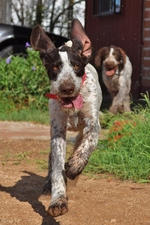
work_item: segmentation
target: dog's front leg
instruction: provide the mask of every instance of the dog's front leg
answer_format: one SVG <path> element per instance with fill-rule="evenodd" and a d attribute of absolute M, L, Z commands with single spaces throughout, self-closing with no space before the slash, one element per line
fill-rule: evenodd
<path fill-rule="evenodd" d="M 51 150 L 49 164 L 49 169 L 50 167 L 49 174 L 49 178 L 51 185 L 51 195 L 52 197 L 50 205 L 48 209 L 49 214 L 54 217 L 65 214 L 68 210 L 68 206 L 66 194 L 66 182 L 64 164 L 65 166 L 66 148 L 66 129 L 67 119 L 59 109 L 59 113 L 58 111 L 53 111 L 51 115 Z"/>
<path fill-rule="evenodd" d="M 117 94 L 113 99 L 112 104 L 109 110 L 111 113 L 116 114 L 118 112 L 119 108 L 123 107 L 123 101 L 125 97 L 126 90 L 126 86 L 124 85 L 123 85 L 119 87 L 119 90 Z"/>
<path fill-rule="evenodd" d="M 97 146 L 100 128 L 99 121 L 94 122 L 92 119 L 87 119 L 86 124 L 86 125 L 83 130 L 84 131 L 79 131 L 82 137 L 81 141 L 79 137 L 78 138 L 79 143 L 76 143 L 77 150 L 76 148 L 73 153 L 66 164 L 65 163 L 66 172 L 66 176 L 70 179 L 74 179 L 81 173 L 88 162 L 90 156 L 92 152 L 96 147 Z"/>

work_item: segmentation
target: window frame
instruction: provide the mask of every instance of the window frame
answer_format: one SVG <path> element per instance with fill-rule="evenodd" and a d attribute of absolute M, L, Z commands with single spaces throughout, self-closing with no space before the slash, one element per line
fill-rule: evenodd
<path fill-rule="evenodd" d="M 121 12 L 122 0 L 93 0 L 93 16 L 108 16 L 116 14 L 121 14 Z"/>

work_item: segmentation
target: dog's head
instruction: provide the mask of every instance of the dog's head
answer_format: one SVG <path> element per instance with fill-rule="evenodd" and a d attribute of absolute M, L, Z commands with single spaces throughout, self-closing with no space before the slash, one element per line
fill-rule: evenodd
<path fill-rule="evenodd" d="M 59 48 L 56 48 L 52 41 L 50 39 L 42 28 L 38 25 L 33 28 L 31 35 L 31 44 L 34 50 L 39 51 L 43 63 L 46 68 L 51 84 L 52 91 L 54 92 L 62 102 L 63 105 L 69 108 L 69 101 L 72 106 L 79 103 L 80 99 L 79 95 L 80 89 L 82 85 L 82 79 L 84 75 L 84 69 L 86 65 L 89 61 L 92 53 L 91 50 L 91 43 L 89 39 L 85 33 L 82 25 L 79 20 L 75 19 L 72 21 L 71 36 L 71 40 Z"/>
<path fill-rule="evenodd" d="M 122 69 L 123 69 L 126 62 L 126 55 L 122 48 L 114 46 L 109 46 L 111 47 L 104 47 L 99 50 L 96 55 L 95 60 L 95 65 L 98 67 L 103 66 L 105 67 L 106 75 L 108 76 L 112 76 L 116 73 L 120 73 Z"/>

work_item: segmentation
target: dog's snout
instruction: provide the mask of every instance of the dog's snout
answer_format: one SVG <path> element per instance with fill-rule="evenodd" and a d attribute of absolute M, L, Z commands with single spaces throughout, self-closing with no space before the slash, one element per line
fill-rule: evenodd
<path fill-rule="evenodd" d="M 70 95 L 74 92 L 75 87 L 74 83 L 64 83 L 60 85 L 60 92 L 61 94 Z"/>
<path fill-rule="evenodd" d="M 106 61 L 104 64 L 106 69 L 109 69 L 107 70 L 112 69 L 117 66 L 115 62 L 111 61 Z"/>

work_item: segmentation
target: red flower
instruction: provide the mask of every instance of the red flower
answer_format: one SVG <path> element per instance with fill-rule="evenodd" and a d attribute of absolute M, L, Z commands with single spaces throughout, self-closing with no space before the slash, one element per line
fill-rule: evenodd
<path fill-rule="evenodd" d="M 133 126 L 136 126 L 136 123 L 132 121 L 128 120 L 124 120 L 120 121 L 115 121 L 112 126 L 109 132 L 109 135 L 108 140 L 110 141 L 114 141 L 112 142 L 116 141 L 126 135 L 130 135 L 131 133 L 131 129 L 132 131 Z"/>

